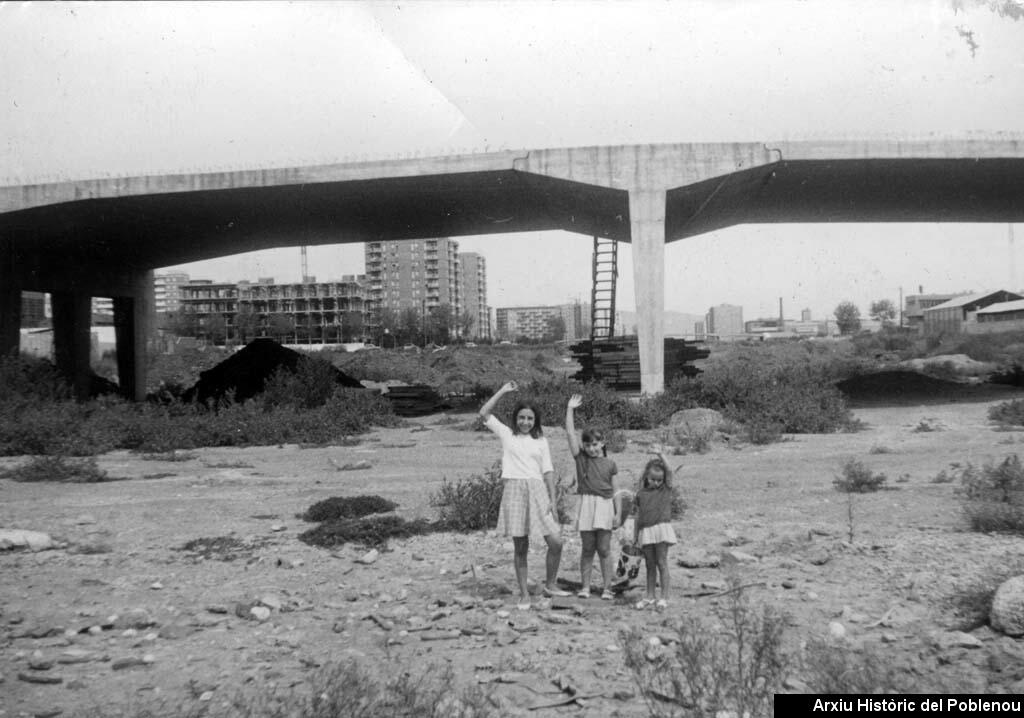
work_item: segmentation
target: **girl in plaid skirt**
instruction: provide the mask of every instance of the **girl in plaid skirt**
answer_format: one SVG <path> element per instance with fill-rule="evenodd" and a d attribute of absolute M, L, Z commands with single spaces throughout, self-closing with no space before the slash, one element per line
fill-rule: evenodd
<path fill-rule="evenodd" d="M 516 391 L 518 387 L 513 380 L 502 386 L 484 405 L 479 412 L 487 428 L 500 438 L 502 445 L 502 477 L 504 484 L 498 520 L 498 530 L 513 538 L 514 550 L 514 568 L 520 595 L 518 608 L 525 611 L 531 607 L 527 583 L 527 562 L 530 534 L 542 535 L 547 544 L 545 596 L 569 596 L 568 592 L 558 589 L 556 581 L 561 557 L 562 547 L 555 507 L 555 480 L 548 441 L 542 436 L 541 417 L 535 406 L 524 403 L 517 404 L 512 413 L 512 429 L 494 417 L 491 411 L 504 394 Z"/>

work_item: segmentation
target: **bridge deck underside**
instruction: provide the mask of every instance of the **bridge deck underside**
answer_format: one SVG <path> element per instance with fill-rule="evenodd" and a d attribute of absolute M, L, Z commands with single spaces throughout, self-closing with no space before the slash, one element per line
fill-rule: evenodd
<path fill-rule="evenodd" d="M 666 237 L 671 241 L 742 223 L 919 222 L 1024 222 L 1024 159 L 964 159 L 796 161 L 780 162 L 669 190 L 666 202 Z"/>
<path fill-rule="evenodd" d="M 84 200 L 0 214 L 0 238 L 12 242 L 15 261 L 25 289 L 45 289 L 55 281 L 66 282 L 70 272 L 156 268 L 243 252 L 276 247 L 559 229 L 624 241 L 631 239 L 628 192 L 510 170 L 168 193 Z M 952 221 L 963 222 L 1024 222 L 1024 159 L 1001 159 L 883 159 L 782 161 L 667 190 L 665 212 L 665 239 L 672 241 L 740 223 Z"/>

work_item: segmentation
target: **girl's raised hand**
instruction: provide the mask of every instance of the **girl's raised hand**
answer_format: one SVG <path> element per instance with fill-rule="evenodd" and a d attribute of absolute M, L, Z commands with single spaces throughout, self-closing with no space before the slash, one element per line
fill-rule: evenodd
<path fill-rule="evenodd" d="M 582 405 L 583 401 L 582 395 L 578 394 L 574 394 L 569 397 L 568 403 L 568 408 L 573 409 L 577 408 Z"/>
<path fill-rule="evenodd" d="M 517 391 L 518 387 L 517 383 L 513 380 L 506 383 L 502 386 L 501 390 L 503 393 Z"/>

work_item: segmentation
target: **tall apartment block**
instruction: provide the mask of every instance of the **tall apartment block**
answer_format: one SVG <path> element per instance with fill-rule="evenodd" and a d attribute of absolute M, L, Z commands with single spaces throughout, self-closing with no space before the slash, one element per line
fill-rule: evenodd
<path fill-rule="evenodd" d="M 187 273 L 177 272 L 173 273 L 163 273 L 154 275 L 155 303 L 155 311 L 159 314 L 176 312 L 180 307 L 181 287 L 189 282 L 190 278 Z"/>
<path fill-rule="evenodd" d="M 464 339 L 491 339 L 490 310 L 487 304 L 486 261 L 484 257 L 477 253 L 460 253 L 461 284 L 460 293 L 462 304 L 462 313 L 474 318 Z"/>
<path fill-rule="evenodd" d="M 380 327 L 377 313 L 381 310 L 390 310 L 399 313 L 409 308 L 422 315 L 432 312 L 442 305 L 449 305 L 457 317 L 463 308 L 460 293 L 460 265 L 457 241 L 447 238 L 435 239 L 401 240 L 371 242 L 365 243 L 365 262 L 373 329 Z"/>
<path fill-rule="evenodd" d="M 316 282 L 314 277 L 307 277 L 307 282 L 279 284 L 271 278 L 261 278 L 258 282 L 218 283 L 207 280 L 194 280 L 181 287 L 181 305 L 185 312 L 196 317 L 200 336 L 215 341 L 220 341 L 219 332 L 234 340 L 246 340 L 260 336 L 272 336 L 286 343 L 329 343 L 361 340 L 365 336 L 367 320 L 366 282 L 363 276 L 346 275 L 339 280 Z M 239 319 L 240 313 L 252 317 L 244 328 Z M 214 330 L 219 323 L 218 315 L 224 323 Z"/>
<path fill-rule="evenodd" d="M 722 304 L 710 308 L 706 316 L 706 330 L 708 335 L 715 336 L 720 339 L 724 339 L 742 336 L 745 328 L 742 317 L 742 307 L 734 305 Z"/>

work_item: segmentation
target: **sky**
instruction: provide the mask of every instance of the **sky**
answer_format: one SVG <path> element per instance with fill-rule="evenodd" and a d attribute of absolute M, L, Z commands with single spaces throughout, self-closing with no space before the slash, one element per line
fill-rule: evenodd
<path fill-rule="evenodd" d="M 1024 132 L 1024 0 L 724 0 L 685 2 L 277 2 L 253 3 L 0 3 L 0 184 L 174 172 L 305 165 L 357 159 L 508 149 L 664 142 L 764 141 L 821 137 L 893 135 L 907 137 L 970 132 Z M 777 315 L 780 297 L 790 318 L 806 308 L 823 319 L 842 301 L 854 301 L 866 315 L 871 301 L 908 294 L 1013 288 L 1024 286 L 1024 224 L 924 224 L 739 225 L 667 245 L 665 309 L 698 314 L 719 303 L 743 305 L 745 318 Z M 459 238 L 460 248 L 486 256 L 491 306 L 561 303 L 589 298 L 592 237 L 560 232 Z M 194 277 L 229 281 L 267 276 L 294 282 L 301 276 L 300 250 L 292 247 L 179 266 Z M 338 244 L 308 248 L 310 273 L 327 280 L 363 271 L 362 244 Z M 621 245 L 618 299 L 622 309 L 634 309 L 630 246 Z"/>

